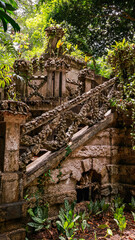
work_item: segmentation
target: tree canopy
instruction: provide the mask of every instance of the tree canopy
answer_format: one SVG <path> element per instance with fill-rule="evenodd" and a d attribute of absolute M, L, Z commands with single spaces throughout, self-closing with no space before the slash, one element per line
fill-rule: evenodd
<path fill-rule="evenodd" d="M 134 42 L 135 40 L 135 18 L 134 14 L 135 6 L 135 0 L 111 0 L 113 1 L 107 0 L 38 0 L 0 0 L 0 9 L 3 15 L 0 15 L 1 22 L 0 33 L 0 54 L 1 64 L 8 64 L 11 66 L 16 58 L 23 58 L 30 59 L 36 55 L 39 57 L 47 46 L 47 39 L 45 31 L 45 28 L 52 25 L 58 25 L 63 26 L 66 34 L 62 41 L 64 42 L 63 46 L 65 46 L 65 52 L 74 56 L 82 57 L 87 60 L 92 59 L 91 56 L 97 58 L 96 63 L 97 73 L 101 72 L 107 76 L 109 76 L 111 71 L 101 57 L 107 53 L 108 48 L 115 43 L 123 40 L 124 36 L 126 40 Z M 89 66 L 95 68 L 92 61 L 88 61 Z M 3 32 L 3 27 L 6 32 L 8 22 L 10 24 L 7 33 Z M 13 14 L 17 7 L 18 5 L 18 9 L 13 16 Z M 21 27 L 21 32 L 14 32 L 19 30 Z"/>
<path fill-rule="evenodd" d="M 68 40 L 78 45 L 80 49 L 93 55 L 97 56 L 102 55 L 107 52 L 107 48 L 111 46 L 115 41 L 121 41 L 125 37 L 126 40 L 134 40 L 135 36 L 135 0 L 126 1 L 120 0 L 111 0 L 113 1 L 105 0 L 62 0 L 55 2 L 55 6 L 50 13 L 49 17 L 54 19 L 58 23 L 63 23 L 63 26 L 67 28 L 69 33 Z"/>

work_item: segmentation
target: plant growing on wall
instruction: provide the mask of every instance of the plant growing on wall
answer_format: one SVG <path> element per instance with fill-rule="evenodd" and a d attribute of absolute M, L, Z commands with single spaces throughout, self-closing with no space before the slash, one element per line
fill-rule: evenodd
<path fill-rule="evenodd" d="M 117 109 L 121 109 L 128 113 L 127 111 L 127 107 L 131 107 L 132 117 L 132 126 L 131 124 L 132 129 L 131 134 L 133 141 L 133 148 L 135 151 L 135 45 L 125 41 L 125 39 L 124 38 L 122 42 L 116 42 L 116 44 L 112 46 L 114 50 L 110 50 L 108 54 L 108 61 L 111 65 L 113 69 L 115 74 L 119 79 L 120 86 L 122 90 L 122 94 L 120 99 L 114 102 L 113 101 L 113 105 L 116 105 Z"/>

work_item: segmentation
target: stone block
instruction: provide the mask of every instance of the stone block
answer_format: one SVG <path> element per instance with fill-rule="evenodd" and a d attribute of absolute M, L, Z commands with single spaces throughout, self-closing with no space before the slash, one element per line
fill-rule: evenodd
<path fill-rule="evenodd" d="M 66 172 L 66 174 L 71 173 L 71 171 L 75 168 L 82 172 L 83 172 L 82 165 L 80 159 L 81 158 L 76 158 L 72 157 L 74 158 L 68 158 L 64 161 L 61 163 L 61 169 L 63 174 L 65 175 Z"/>
<path fill-rule="evenodd" d="M 70 179 L 71 174 L 70 173 L 68 174 L 62 175 L 61 177 L 61 181 L 64 181 L 68 179 L 69 177 Z"/>
<path fill-rule="evenodd" d="M 19 178 L 17 173 L 7 173 L 2 175 L 2 203 L 4 203 L 17 202 L 19 197 Z"/>
<path fill-rule="evenodd" d="M 50 194 L 54 196 L 54 200 L 55 198 L 55 197 L 58 193 L 61 194 L 66 191 L 67 192 L 71 192 L 69 191 L 75 190 L 76 182 L 73 178 L 69 179 L 68 179 L 64 181 L 60 181 L 60 182 L 56 184 L 54 184 L 48 185 L 47 183 L 44 189 L 44 193 L 46 196 L 50 195 Z"/>
<path fill-rule="evenodd" d="M 95 146 L 91 146 L 87 145 L 88 146 L 83 146 L 81 149 L 81 150 L 73 152 L 72 155 L 72 157 L 79 158 L 83 158 L 98 157 L 98 156 L 103 157 L 110 157 L 111 155 L 111 153 L 110 146 L 97 146 L 99 145 Z"/>
<path fill-rule="evenodd" d="M 101 171 L 101 184 L 104 184 L 109 183 L 109 176 L 108 172 L 106 168 L 106 166 L 104 166 Z"/>
<path fill-rule="evenodd" d="M 51 177 L 46 178 L 48 179 L 48 184 L 56 184 L 59 180 L 59 175 L 61 175 L 62 171 L 61 173 L 61 169 L 56 169 L 52 171 L 51 172 Z"/>
<path fill-rule="evenodd" d="M 108 171 L 111 176 L 114 175 L 118 175 L 119 174 L 119 170 L 117 165 L 108 165 L 106 166 Z"/>
<path fill-rule="evenodd" d="M 81 181 L 80 180 L 82 176 L 81 172 L 77 169 L 74 168 L 72 171 L 72 173 L 71 177 L 77 181 Z"/>
<path fill-rule="evenodd" d="M 82 167 L 84 171 L 85 172 L 89 171 L 91 168 L 91 163 L 90 159 L 85 159 L 81 161 L 82 163 Z"/>
<path fill-rule="evenodd" d="M 7 150 L 6 152 L 5 150 L 4 163 L 4 172 L 11 172 L 18 171 L 19 169 L 19 151 L 17 150 Z"/>
<path fill-rule="evenodd" d="M 66 199 L 70 202 L 74 202 L 72 201 L 76 200 L 76 191 L 74 190 L 70 191 L 64 191 L 61 193 L 57 192 L 55 195 L 50 193 L 50 194 L 44 196 L 44 201 L 49 203 L 49 205 L 62 204 L 63 204 L 65 199 Z"/>
<path fill-rule="evenodd" d="M 0 234 L 0 240 L 10 240 L 10 238 L 5 234 Z"/>
<path fill-rule="evenodd" d="M 20 201 L 22 202 L 17 202 L 8 204 L 4 204 L 0 205 L 0 212 L 1 216 L 2 216 L 0 220 L 1 222 L 20 218 L 23 216 L 22 207 L 24 203 L 24 201 Z"/>
<path fill-rule="evenodd" d="M 102 169 L 109 163 L 110 158 L 104 157 L 94 157 L 92 160 L 92 165 L 94 170 L 101 174 Z"/>
<path fill-rule="evenodd" d="M 92 139 L 93 140 L 88 141 L 89 145 L 92 145 L 90 146 L 95 145 L 96 146 L 97 145 L 101 146 L 102 145 L 110 145 L 110 137 L 109 130 L 105 130 L 100 132 Z"/>
<path fill-rule="evenodd" d="M 16 123 L 13 122 L 15 121 L 8 123 L 6 123 L 6 142 L 5 151 L 8 150 L 18 150 L 19 148 L 20 132 L 20 124 Z"/>

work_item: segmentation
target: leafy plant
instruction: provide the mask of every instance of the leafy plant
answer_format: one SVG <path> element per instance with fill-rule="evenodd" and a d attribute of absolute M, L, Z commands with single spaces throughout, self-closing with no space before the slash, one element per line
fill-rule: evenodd
<path fill-rule="evenodd" d="M 34 222 L 29 222 L 28 225 L 29 226 L 34 228 L 36 232 L 37 231 L 38 231 L 44 228 L 48 229 L 50 227 L 50 223 L 48 219 L 48 205 L 44 206 L 39 207 L 41 206 L 39 206 L 33 209 L 31 208 L 28 209 L 28 212 L 33 221 Z"/>
<path fill-rule="evenodd" d="M 13 13 L 16 9 L 17 5 L 15 1 L 13 0 L 9 0 L 10 3 L 6 2 L 8 1 L 2 0 L 2 1 L 0 0 L 0 19 L 2 22 L 4 31 L 7 31 L 7 24 L 10 23 L 14 29 L 16 31 L 20 31 L 20 27 L 19 26 L 13 18 L 11 18 L 9 14 L 13 14 Z"/>
<path fill-rule="evenodd" d="M 89 211 L 89 215 L 94 214 L 98 214 L 100 211 L 100 206 L 99 201 L 94 202 L 91 200 L 89 204 L 87 206 Z"/>
<path fill-rule="evenodd" d="M 131 199 L 131 203 L 129 203 L 130 206 L 132 210 L 135 210 L 135 199 L 132 195 Z"/>
<path fill-rule="evenodd" d="M 123 198 L 120 197 L 120 195 L 116 196 L 112 201 L 111 205 L 112 207 L 111 208 L 113 212 L 117 211 L 115 210 L 121 207 L 123 207 L 124 210 L 125 204 L 123 202 Z"/>
<path fill-rule="evenodd" d="M 106 201 L 103 199 L 101 201 L 97 200 L 94 202 L 91 200 L 90 202 L 87 206 L 89 210 L 89 215 L 94 214 L 98 215 L 99 214 L 107 211 L 109 207 L 109 204 L 104 202 Z"/>
<path fill-rule="evenodd" d="M 105 236 L 105 238 L 108 236 L 113 236 L 113 232 L 112 231 L 109 227 L 108 224 L 105 224 L 97 226 L 102 229 L 103 229 L 107 228 L 107 232 Z"/>
<path fill-rule="evenodd" d="M 67 238 L 71 240 L 75 234 L 76 230 L 77 230 L 76 227 L 76 221 L 81 217 L 74 214 L 74 205 L 73 203 L 70 207 L 68 200 L 65 200 L 64 204 L 65 206 L 65 210 L 62 208 L 60 209 L 58 217 L 59 217 L 59 220 L 57 221 L 56 222 L 58 230 L 62 232 L 62 234 L 66 237 L 60 236 L 59 239 L 63 240 Z"/>
<path fill-rule="evenodd" d="M 126 227 L 126 219 L 124 215 L 124 212 L 123 211 L 125 206 L 124 205 L 119 208 L 117 208 L 114 214 L 114 219 L 118 226 L 120 231 L 121 231 L 122 234 L 123 232 Z"/>
<path fill-rule="evenodd" d="M 109 208 L 110 204 L 109 203 L 105 203 L 105 200 L 103 198 L 100 202 L 100 208 L 102 211 L 103 212 L 107 212 Z"/>
<path fill-rule="evenodd" d="M 11 78 L 9 77 L 10 71 L 10 67 L 6 64 L 1 64 L 0 67 L 0 87 L 4 88 L 6 86 L 4 85 L 9 85 L 10 81 L 11 83 Z"/>
<path fill-rule="evenodd" d="M 95 230 L 94 233 L 94 240 L 97 240 L 97 235 Z"/>
<path fill-rule="evenodd" d="M 90 227 L 88 223 L 87 222 L 86 212 L 82 212 L 84 213 L 80 212 L 79 215 L 80 217 L 78 221 L 79 221 L 81 228 L 84 233 L 85 229 Z"/>

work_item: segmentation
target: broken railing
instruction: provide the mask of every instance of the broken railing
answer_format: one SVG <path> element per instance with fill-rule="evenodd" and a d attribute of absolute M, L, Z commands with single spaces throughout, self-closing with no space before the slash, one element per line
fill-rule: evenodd
<path fill-rule="evenodd" d="M 118 79 L 114 78 L 110 80 L 79 96 L 70 101 L 67 102 L 49 111 L 44 113 L 40 116 L 28 122 L 22 126 L 21 131 L 21 145 L 24 149 L 24 152 L 20 156 L 20 163 L 26 164 L 30 163 L 31 159 L 39 154 L 42 149 L 51 151 L 55 151 L 63 147 L 68 145 L 68 144 L 72 139 L 73 135 L 77 132 L 82 128 L 86 126 L 92 126 L 97 123 L 104 118 L 105 113 L 110 109 L 110 99 L 116 96 L 118 92 L 116 91 L 117 85 L 117 80 Z"/>

